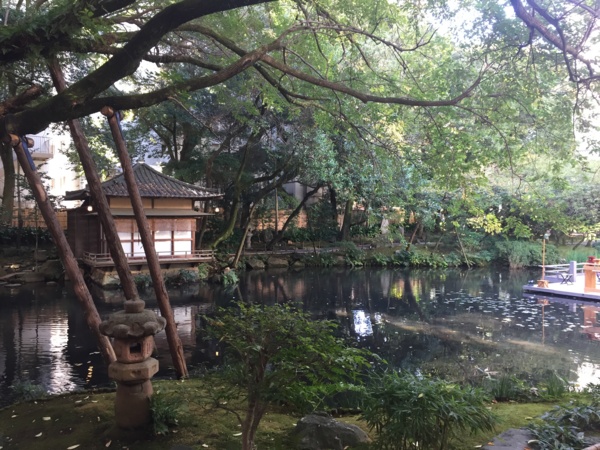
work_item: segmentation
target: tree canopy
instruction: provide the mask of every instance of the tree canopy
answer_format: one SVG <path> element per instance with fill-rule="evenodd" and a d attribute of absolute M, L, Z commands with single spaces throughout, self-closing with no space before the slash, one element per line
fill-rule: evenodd
<path fill-rule="evenodd" d="M 159 153 L 173 172 L 188 180 L 229 186 L 236 197 L 254 182 L 270 180 L 272 189 L 294 177 L 302 177 L 309 185 L 326 184 L 345 201 L 410 205 L 423 185 L 434 186 L 440 196 L 482 184 L 493 170 L 506 170 L 523 182 L 534 179 L 528 169 L 529 155 L 535 154 L 557 164 L 576 164 L 575 132 L 584 133 L 595 125 L 589 107 L 598 90 L 597 7 L 580 1 L 469 0 L 458 4 L 441 0 L 426 3 L 377 1 L 232 0 L 227 2 L 196 1 L 88 0 L 75 2 L 43 1 L 9 3 L 3 10 L 4 26 L 0 27 L 0 131 L 1 135 L 36 133 L 67 120 L 91 116 L 105 106 L 135 112 L 130 130 L 132 150 Z M 63 67 L 69 86 L 59 94 L 53 89 L 48 65 L 58 62 Z M 5 145 L 0 150 L 6 167 L 11 150 Z M 5 177 L 4 205 L 10 200 Z M 294 163 L 295 171 L 287 171 L 282 163 Z M 265 186 L 257 184 L 256 196 Z"/>

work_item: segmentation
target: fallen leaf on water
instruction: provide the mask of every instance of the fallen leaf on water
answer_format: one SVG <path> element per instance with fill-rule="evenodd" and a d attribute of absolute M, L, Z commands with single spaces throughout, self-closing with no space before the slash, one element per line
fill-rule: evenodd
<path fill-rule="evenodd" d="M 83 400 L 78 400 L 74 402 L 77 404 L 83 402 L 81 401 Z"/>
<path fill-rule="evenodd" d="M 80 447 L 80 444 L 75 444 L 77 445 L 73 445 L 67 448 L 67 450 L 72 450 L 77 448 Z"/>
<path fill-rule="evenodd" d="M 37 438 L 42 436 L 42 432 L 41 432 L 37 434 L 34 436 Z"/>
<path fill-rule="evenodd" d="M 16 415 L 12 415 L 11 418 L 15 418 L 19 416 Z"/>
<path fill-rule="evenodd" d="M 50 418 L 52 417 L 47 416 L 43 417 L 44 422 L 45 421 L 48 421 L 52 419 Z"/>
<path fill-rule="evenodd" d="M 111 445 L 112 441 L 110 440 L 106 442 L 105 447 L 109 447 Z"/>

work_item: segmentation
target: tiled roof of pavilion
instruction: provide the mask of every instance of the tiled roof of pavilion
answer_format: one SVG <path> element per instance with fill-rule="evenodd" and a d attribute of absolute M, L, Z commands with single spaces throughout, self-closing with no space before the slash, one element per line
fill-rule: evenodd
<path fill-rule="evenodd" d="M 138 163 L 133 166 L 133 170 L 135 178 L 141 197 L 150 198 L 179 198 L 203 200 L 213 199 L 223 197 L 218 191 L 183 182 L 163 174 L 144 163 Z M 125 180 L 124 175 L 121 174 L 101 184 L 106 197 L 129 197 Z M 77 191 L 70 191 L 66 193 L 65 200 L 82 200 L 89 196 L 89 189 L 84 189 Z"/>

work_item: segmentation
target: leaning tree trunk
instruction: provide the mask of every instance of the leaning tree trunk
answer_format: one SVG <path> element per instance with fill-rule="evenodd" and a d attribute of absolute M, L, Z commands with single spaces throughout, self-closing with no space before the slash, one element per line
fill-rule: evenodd
<path fill-rule="evenodd" d="M 97 169 L 92 157 L 88 142 L 84 134 L 79 120 L 69 120 L 68 124 L 73 141 L 81 162 L 92 198 L 99 217 L 109 250 L 117 271 L 126 299 L 131 300 L 138 298 L 138 292 L 126 258 L 108 202 L 102 189 L 101 182 Z M 61 67 L 55 59 L 50 59 L 47 64 L 56 90 L 60 93 L 67 88 Z"/>
<path fill-rule="evenodd" d="M 175 320 L 162 274 L 148 222 L 145 214 L 141 197 L 135 179 L 131 163 L 120 128 L 117 117 L 112 108 L 106 107 L 101 112 L 107 117 L 115 144 L 130 198 L 143 247 L 160 311 L 166 322 L 165 331 L 171 355 L 176 372 L 180 378 L 187 377 L 188 373 L 181 341 L 177 331 Z"/>
<path fill-rule="evenodd" d="M 77 298 L 82 305 L 84 310 L 86 322 L 94 335 L 104 359 L 108 364 L 116 360 L 114 351 L 107 336 L 102 335 L 99 330 L 100 318 L 92 297 L 86 285 L 76 259 L 70 247 L 40 178 L 33 163 L 26 154 L 19 137 L 10 134 L 11 143 L 15 148 L 18 160 L 29 183 L 38 206 L 56 246 L 66 272 L 70 280 Z"/>
<path fill-rule="evenodd" d="M 314 189 L 306 193 L 299 205 L 293 210 L 286 220 L 281 229 L 276 232 L 273 238 L 266 246 L 267 250 L 271 250 L 283 237 L 284 233 L 289 225 L 298 215 L 303 208 L 307 201 L 314 195 L 323 187 L 323 183 L 318 183 Z"/>
<path fill-rule="evenodd" d="M 13 159 L 13 148 L 7 143 L 2 142 L 0 145 L 0 158 L 4 171 L 4 183 L 2 193 L 2 206 L 0 209 L 0 223 L 11 223 L 14 207 L 14 200 L 16 181 L 16 176 Z"/>

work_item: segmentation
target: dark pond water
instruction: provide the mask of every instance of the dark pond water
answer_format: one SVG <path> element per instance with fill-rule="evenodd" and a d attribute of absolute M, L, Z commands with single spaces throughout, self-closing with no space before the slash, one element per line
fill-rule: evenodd
<path fill-rule="evenodd" d="M 548 371 L 555 370 L 579 386 L 600 381 L 600 330 L 595 326 L 600 305 L 576 301 L 537 298 L 522 295 L 521 286 L 537 274 L 491 270 L 455 271 L 431 271 L 306 269 L 300 272 L 279 271 L 250 272 L 243 276 L 239 286 L 232 290 L 206 285 L 196 285 L 170 291 L 175 317 L 190 369 L 216 360 L 216 347 L 201 340 L 202 321 L 198 319 L 198 313 L 210 313 L 216 305 L 225 305 L 235 299 L 269 303 L 292 301 L 301 302 L 314 316 L 338 320 L 342 332 L 375 351 L 396 366 L 452 378 L 476 377 L 487 371 L 542 377 Z M 68 286 L 28 285 L 17 289 L 0 287 L 0 403 L 8 403 L 14 391 L 10 387 L 30 383 L 41 386 L 48 392 L 60 392 L 108 384 L 105 366 L 87 327 L 80 307 Z M 156 336 L 161 378 L 174 376 L 164 332 Z M 120 308 L 118 295 L 110 293 L 98 300 L 98 309 L 103 317 Z M 150 293 L 146 298 L 148 307 L 156 308 Z"/>

